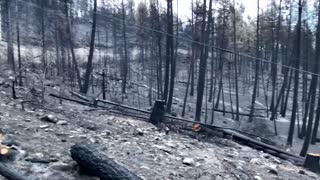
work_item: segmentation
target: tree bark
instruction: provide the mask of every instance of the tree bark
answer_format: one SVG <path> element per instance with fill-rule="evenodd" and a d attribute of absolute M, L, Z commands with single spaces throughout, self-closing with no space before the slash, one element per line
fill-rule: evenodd
<path fill-rule="evenodd" d="M 143 180 L 135 174 L 130 171 L 126 168 L 118 164 L 113 160 L 104 154 L 98 151 L 94 146 L 86 144 L 77 144 L 73 146 L 72 145 L 70 152 L 71 152 L 71 156 L 85 172 L 87 172 L 98 177 L 102 180 L 111 180 L 109 179 L 118 180 Z"/>
<path fill-rule="evenodd" d="M 201 52 L 199 68 L 199 74 L 197 90 L 196 112 L 195 115 L 195 121 L 200 121 L 202 109 L 202 104 L 204 91 L 205 83 L 205 79 L 208 53 L 209 49 L 208 45 L 212 19 L 212 0 L 209 1 L 209 8 L 208 17 L 207 30 L 206 27 L 206 22 L 205 24 L 206 16 L 206 0 L 204 0 L 202 28 L 202 33 L 204 37 L 202 38 L 201 43 L 203 43 L 202 47 L 201 48 Z"/>
<path fill-rule="evenodd" d="M 250 111 L 249 122 L 251 122 L 253 121 L 253 117 L 255 105 L 256 95 L 257 97 L 257 91 L 259 79 L 259 74 L 260 62 L 257 58 L 255 61 L 255 77 L 253 93 L 252 98 L 251 106 Z M 260 23 L 259 6 L 260 0 L 258 0 L 257 5 L 257 27 L 256 34 L 257 38 L 256 47 L 256 57 L 259 58 L 260 56 L 260 40 L 259 36 L 260 32 Z"/>
<path fill-rule="evenodd" d="M 89 54 L 88 59 L 85 76 L 84 79 L 84 84 L 81 91 L 82 93 L 87 94 L 89 86 L 90 77 L 92 72 L 92 65 L 94 50 L 96 28 L 97 12 L 97 0 L 94 0 L 93 15 L 93 20 L 91 32 L 91 38 Z"/>
<path fill-rule="evenodd" d="M 292 146 L 294 132 L 296 117 L 296 113 L 298 109 L 298 97 L 299 79 L 299 70 L 298 70 L 300 66 L 300 43 L 301 29 L 301 25 L 302 7 L 302 0 L 299 0 L 299 13 L 298 18 L 297 29 L 296 44 L 297 42 L 295 61 L 295 67 L 294 90 L 293 99 L 292 112 L 289 130 L 288 134 L 287 143 L 288 146 Z"/>

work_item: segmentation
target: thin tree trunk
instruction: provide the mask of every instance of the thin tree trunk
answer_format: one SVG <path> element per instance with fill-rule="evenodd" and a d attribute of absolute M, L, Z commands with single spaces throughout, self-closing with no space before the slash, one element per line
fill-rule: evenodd
<path fill-rule="evenodd" d="M 235 0 L 233 2 L 234 9 L 233 18 L 233 26 L 234 32 L 233 36 L 234 40 L 234 67 L 235 79 L 236 101 L 236 121 L 239 121 L 239 101 L 238 84 L 238 72 L 237 55 L 237 35 L 236 30 L 237 32 L 236 25 L 236 11 L 235 4 L 236 6 Z"/>
<path fill-rule="evenodd" d="M 179 30 L 178 17 L 177 15 L 177 19 L 176 32 L 177 30 L 176 39 L 176 52 L 174 51 L 174 47 L 173 36 L 170 36 L 170 45 L 171 49 L 170 53 L 171 61 L 171 66 L 170 83 L 169 94 L 166 108 L 167 107 L 166 111 L 170 113 L 171 111 L 172 102 L 173 98 L 174 88 L 176 72 L 176 64 L 178 53 L 178 40 Z M 171 23 L 170 30 L 170 34 L 173 34 L 173 16 L 172 5 L 172 1 L 171 3 L 171 12 L 170 17 L 171 15 L 170 22 Z M 174 56 L 174 52 L 176 53 Z M 178 0 L 177 0 L 177 2 L 178 4 Z"/>
<path fill-rule="evenodd" d="M 17 40 L 18 60 L 19 76 L 19 86 L 23 86 L 22 75 L 22 65 L 21 54 L 21 50 L 20 45 L 21 47 L 20 38 L 20 17 L 19 10 L 18 1 L 16 1 L 16 26 Z"/>
<path fill-rule="evenodd" d="M 300 45 L 301 29 L 301 25 L 302 7 L 302 0 L 299 0 L 299 12 L 297 28 L 297 34 L 296 39 L 297 43 L 295 61 L 295 68 L 294 91 L 293 98 L 292 113 L 289 130 L 288 134 L 287 143 L 288 146 L 292 146 L 294 132 L 296 117 L 296 113 L 298 109 L 298 97 L 299 79 L 299 70 L 298 70 L 300 66 Z"/>
<path fill-rule="evenodd" d="M 65 14 L 67 23 L 67 27 L 68 41 L 71 53 L 72 58 L 72 62 L 74 66 L 74 69 L 76 73 L 78 84 L 80 90 L 81 92 L 82 87 L 81 76 L 80 71 L 78 66 L 78 62 L 77 62 L 74 50 L 74 43 L 72 37 L 71 29 L 71 25 L 70 21 L 69 14 L 68 0 L 65 0 Z"/>
<path fill-rule="evenodd" d="M 214 75 L 214 48 L 212 47 L 211 49 L 211 69 L 210 73 L 211 71 L 210 78 L 210 87 L 209 98 L 209 102 L 212 102 L 213 104 L 213 79 L 215 78 Z M 212 46 L 213 46 L 214 46 L 214 41 L 215 43 L 214 38 L 215 38 L 214 35 L 215 31 L 214 30 L 215 19 L 213 18 L 212 22 L 211 41 Z"/>
<path fill-rule="evenodd" d="M 122 1 L 122 12 L 123 28 L 123 33 L 124 49 L 124 61 L 122 65 L 122 70 L 123 74 L 122 81 L 122 100 L 123 102 L 123 98 L 126 93 L 127 76 L 128 74 L 128 58 L 127 45 L 126 28 L 126 20 L 125 16 L 126 16 L 124 4 L 123 0 Z"/>
<path fill-rule="evenodd" d="M 249 122 L 252 122 L 253 120 L 253 116 L 255 107 L 255 103 L 257 92 L 259 77 L 259 72 L 260 62 L 257 58 L 255 64 L 255 75 L 254 88 L 253 92 L 251 105 L 249 118 Z M 257 34 L 256 55 L 258 59 L 260 56 L 260 40 L 259 36 L 260 30 L 260 23 L 259 6 L 260 0 L 258 0 L 257 5 L 257 25 L 256 36 Z"/>
<path fill-rule="evenodd" d="M 12 0 L 7 0 L 5 3 L 6 7 L 5 12 L 6 12 L 7 30 L 7 57 L 8 63 L 10 66 L 13 72 L 15 72 L 15 66 L 14 53 L 14 49 L 12 35 L 12 26 L 11 9 L 11 4 Z"/>
<path fill-rule="evenodd" d="M 281 116 L 284 117 L 286 116 L 286 112 L 288 103 L 288 98 L 289 100 L 291 86 L 293 77 L 293 73 L 294 71 L 292 68 L 290 74 L 289 79 L 289 83 L 287 89 L 285 100 L 283 105 L 282 108 Z"/>
<path fill-rule="evenodd" d="M 85 94 L 88 92 L 89 85 L 91 73 L 92 73 L 92 64 L 94 51 L 95 37 L 96 29 L 97 5 L 97 0 L 94 0 L 93 15 L 93 20 L 91 32 L 91 38 L 89 54 L 88 59 L 85 76 L 84 79 L 84 84 L 82 89 L 81 92 Z"/>
<path fill-rule="evenodd" d="M 206 70 L 208 53 L 209 51 L 209 47 L 203 45 L 201 48 L 201 54 L 199 68 L 199 74 L 197 92 L 197 96 L 196 109 L 195 120 L 200 122 L 202 105 L 204 91 L 205 83 Z M 206 18 L 206 0 L 204 0 L 203 10 L 202 27 L 202 33 L 204 36 L 201 41 L 202 43 L 207 44 L 208 44 L 211 25 L 212 19 L 212 0 L 209 0 L 209 6 L 208 17 L 207 30 L 205 22 Z"/>

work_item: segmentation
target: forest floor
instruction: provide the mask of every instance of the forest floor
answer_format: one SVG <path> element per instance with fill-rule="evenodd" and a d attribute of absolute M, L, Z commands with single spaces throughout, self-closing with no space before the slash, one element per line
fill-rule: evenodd
<path fill-rule="evenodd" d="M 32 179 L 47 180 L 70 180 L 77 179 L 81 180 L 98 179 L 78 172 L 76 163 L 70 157 L 70 147 L 76 143 L 83 142 L 95 144 L 102 152 L 138 175 L 145 179 L 197 179 L 206 180 L 215 179 L 219 180 L 244 179 L 320 179 L 319 175 L 294 165 L 288 161 L 282 160 L 270 155 L 219 137 L 201 138 L 193 138 L 190 133 L 194 136 L 199 136 L 195 132 L 183 133 L 177 133 L 170 131 L 168 135 L 159 131 L 150 123 L 119 115 L 110 114 L 105 110 L 88 107 L 65 101 L 60 104 L 58 100 L 45 96 L 44 107 L 26 106 L 25 111 L 21 109 L 19 100 L 12 100 L 11 95 L 11 89 L 7 81 L 8 73 L 3 69 L 0 74 L 0 83 L 3 82 L 0 88 L 0 124 L 1 140 L 3 144 L 10 144 L 17 152 L 16 158 L 5 163 L 6 165 Z M 58 119 L 57 123 L 41 121 L 41 118 L 49 114 Z M 17 96 L 25 98 L 29 90 L 24 88 L 17 88 Z M 52 92 L 59 93 L 56 86 L 46 86 L 46 93 Z"/>

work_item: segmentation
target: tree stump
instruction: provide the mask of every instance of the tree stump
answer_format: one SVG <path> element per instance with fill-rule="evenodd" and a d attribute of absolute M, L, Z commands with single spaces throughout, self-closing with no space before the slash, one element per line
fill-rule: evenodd
<path fill-rule="evenodd" d="M 77 162 L 81 169 L 90 174 L 98 177 L 102 180 L 142 180 L 142 179 L 124 167 L 118 164 L 104 154 L 99 152 L 94 146 L 86 144 L 77 144 L 71 147 L 71 157 Z"/>
<path fill-rule="evenodd" d="M 320 172 L 320 154 L 307 153 L 309 154 L 307 154 L 303 167 L 304 165 L 304 168 L 308 169 L 314 172 Z"/>
<path fill-rule="evenodd" d="M 153 108 L 151 113 L 149 121 L 153 124 L 157 125 L 161 122 L 162 122 L 165 112 L 165 101 L 163 100 L 156 100 Z"/>

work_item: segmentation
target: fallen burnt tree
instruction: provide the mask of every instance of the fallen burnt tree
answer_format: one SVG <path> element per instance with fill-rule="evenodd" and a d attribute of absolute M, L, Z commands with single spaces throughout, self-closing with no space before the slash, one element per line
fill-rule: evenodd
<path fill-rule="evenodd" d="M 212 111 L 219 112 L 229 114 L 237 114 L 236 112 L 226 111 L 227 110 L 213 109 L 207 109 Z M 250 115 L 251 114 L 239 113 L 238 113 L 240 116 L 244 116 L 249 117 Z M 253 115 L 253 117 L 257 117 L 264 118 L 267 116 L 259 115 Z"/>
<path fill-rule="evenodd" d="M 124 167 L 118 164 L 104 154 L 98 151 L 94 146 L 86 144 L 77 144 L 71 147 L 71 157 L 77 162 L 81 169 L 90 174 L 98 177 L 102 180 L 142 180 L 142 178 L 141 178 Z"/>
<path fill-rule="evenodd" d="M 24 178 L 26 177 L 22 175 L 17 172 L 16 172 L 11 168 L 10 168 L 4 164 L 2 163 L 0 163 L 0 175 L 1 175 L 9 180 L 27 180 L 27 178 Z"/>
<path fill-rule="evenodd" d="M 167 115 L 163 115 L 163 117 L 159 117 L 160 114 L 157 114 L 157 122 L 161 121 L 165 119 L 171 119 L 164 123 L 176 123 L 172 120 L 183 122 L 189 127 L 192 127 L 195 123 L 200 124 L 207 133 L 212 135 L 216 134 L 217 131 L 222 133 L 228 137 L 231 137 L 233 140 L 256 149 L 261 150 L 265 152 L 273 155 L 283 159 L 290 160 L 300 165 L 304 163 L 304 158 L 293 154 L 283 150 L 275 146 L 265 143 L 269 140 L 263 138 L 249 133 L 234 129 L 230 128 L 217 126 L 191 120 L 183 118 L 175 117 Z M 135 110 L 139 112 L 144 113 L 151 115 L 151 112 L 132 107 L 118 104 L 113 102 L 101 100 L 95 100 L 97 101 L 117 106 L 131 110 Z M 81 101 L 59 96 L 54 94 L 50 94 L 50 96 L 79 103 L 83 105 L 93 106 L 93 101 L 92 103 L 88 102 L 83 102 Z M 255 139 L 248 136 L 253 136 L 257 137 L 262 140 L 264 140 L 264 142 Z M 104 106 L 98 105 L 97 107 L 108 109 L 108 108 Z M 153 108 L 153 111 L 160 111 L 154 108 Z M 149 123 L 150 122 L 153 118 L 149 119 Z M 161 107 L 163 106 L 158 106 Z"/>
<path fill-rule="evenodd" d="M 205 128 L 203 128 L 206 133 L 215 135 L 217 131 L 223 133 L 226 137 L 230 137 L 233 140 L 240 143 L 241 144 L 249 146 L 255 149 L 264 151 L 265 152 L 280 158 L 283 159 L 292 161 L 299 165 L 302 165 L 304 161 L 304 158 L 290 153 L 281 149 L 277 147 L 260 141 L 250 137 L 242 134 L 248 134 L 246 135 L 254 136 L 254 135 L 244 132 L 230 128 L 221 127 L 193 121 L 186 119 L 175 117 L 169 117 L 171 118 L 186 123 L 190 123 L 189 127 L 196 123 L 201 125 Z M 265 141 L 269 141 L 269 140 L 260 137 L 258 138 Z M 165 116 L 163 117 L 167 117 L 169 116 Z"/>

